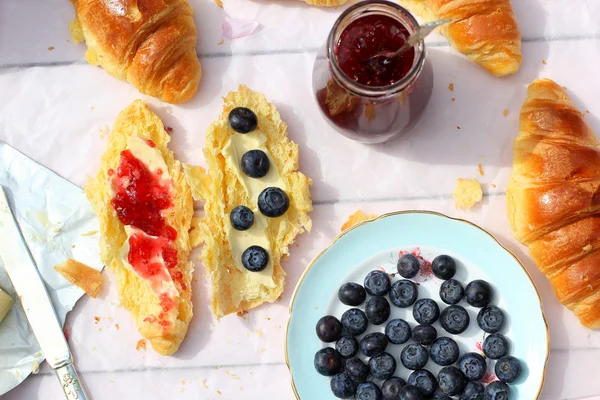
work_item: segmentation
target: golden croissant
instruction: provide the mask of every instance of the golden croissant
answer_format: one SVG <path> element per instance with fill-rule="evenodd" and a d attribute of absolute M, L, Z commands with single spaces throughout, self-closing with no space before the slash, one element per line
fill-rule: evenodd
<path fill-rule="evenodd" d="M 573 104 L 563 88 L 551 80 L 535 80 L 529 87 L 528 94 L 521 111 L 518 135 L 514 144 L 514 154 L 513 169 L 507 189 L 508 212 L 509 221 L 516 238 L 529 247 L 530 253 L 540 270 L 549 278 L 559 300 L 579 318 L 582 324 L 591 329 L 600 328 L 600 152 L 598 139 L 584 120 L 584 115 Z"/>
<path fill-rule="evenodd" d="M 201 68 L 195 50 L 197 35 L 196 28 L 192 17 L 193 11 L 187 0 L 72 0 L 77 17 L 70 27 L 71 33 L 75 41 L 79 42 L 84 39 L 88 47 L 86 58 L 90 64 L 99 65 L 110 74 L 135 86 L 140 92 L 153 96 L 170 103 L 181 103 L 191 99 L 195 95 L 201 76 Z"/>
<path fill-rule="evenodd" d="M 521 48 L 521 37 L 513 9 L 510 0 L 400 0 L 400 4 L 429 21 L 445 19 L 452 19 L 451 23 L 439 27 L 441 33 L 455 49 L 496 76 L 505 76 L 517 72 L 522 61 Z"/>

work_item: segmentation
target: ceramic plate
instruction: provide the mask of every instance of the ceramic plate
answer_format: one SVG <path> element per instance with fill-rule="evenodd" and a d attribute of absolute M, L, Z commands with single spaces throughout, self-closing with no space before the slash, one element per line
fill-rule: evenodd
<path fill-rule="evenodd" d="M 549 337 L 539 295 L 529 275 L 515 256 L 500 245 L 494 237 L 471 223 L 428 212 L 401 212 L 387 215 L 358 225 L 341 235 L 310 264 L 298 284 L 290 305 L 290 316 L 286 337 L 286 356 L 296 396 L 302 400 L 335 399 L 330 389 L 330 378 L 318 374 L 313 367 L 314 354 L 320 349 L 327 346 L 318 339 L 315 333 L 315 324 L 323 315 L 333 315 L 340 319 L 343 312 L 351 307 L 343 305 L 337 298 L 337 291 L 344 282 L 352 281 L 362 284 L 367 273 L 380 268 L 390 273 L 396 272 L 396 263 L 401 252 L 410 252 L 430 261 L 440 254 L 448 254 L 457 261 L 457 273 L 455 277 L 465 285 L 475 279 L 484 279 L 492 285 L 494 293 L 492 303 L 504 310 L 507 320 L 502 332 L 510 341 L 510 354 L 523 361 L 524 369 L 520 377 L 511 387 L 512 399 L 536 399 L 541 391 L 549 349 Z M 477 326 L 476 316 L 479 309 L 470 306 L 463 300 L 460 304 L 468 310 L 471 321 L 469 329 L 460 335 L 450 335 L 442 329 L 438 322 L 434 324 L 440 336 L 451 336 L 458 342 L 461 353 L 480 351 L 485 333 Z M 442 281 L 434 277 L 426 263 L 414 280 L 419 284 L 419 298 L 433 298 L 442 309 L 447 305 L 439 299 L 439 288 Z M 395 375 L 407 380 L 411 371 L 404 368 L 399 361 L 400 350 L 412 340 L 403 345 L 389 344 L 386 351 L 396 357 L 398 366 Z M 398 308 L 392 305 L 391 318 L 403 318 L 413 327 L 418 325 L 412 316 L 412 308 Z M 495 380 L 493 371 L 494 361 L 488 359 L 488 371 L 483 381 Z M 430 360 L 425 368 L 436 375 L 440 368 Z M 384 331 L 385 325 L 375 326 L 370 324 L 367 332 Z M 395 276 L 392 281 L 402 278 Z"/>

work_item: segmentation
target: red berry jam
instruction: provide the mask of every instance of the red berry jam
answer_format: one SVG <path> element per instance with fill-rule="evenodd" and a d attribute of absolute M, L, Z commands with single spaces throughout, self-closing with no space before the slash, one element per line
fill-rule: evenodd
<path fill-rule="evenodd" d="M 115 193 L 111 203 L 121 223 L 137 228 L 144 233 L 137 232 L 132 234 L 129 239 L 130 250 L 128 256 L 128 261 L 139 276 L 157 284 L 158 289 L 162 281 L 170 278 L 177 283 L 179 290 L 186 290 L 186 286 L 183 281 L 183 275 L 177 268 L 178 262 L 177 251 L 173 246 L 173 242 L 177 237 L 177 231 L 167 223 L 162 215 L 163 211 L 172 207 L 172 180 L 162 179 L 162 171 L 151 171 L 128 150 L 124 150 L 121 154 L 118 167 L 111 175 L 112 187 Z M 160 300 L 165 312 L 171 308 L 162 296 Z M 148 146 L 153 147 L 154 142 L 148 141 Z M 163 261 L 168 271 L 168 276 L 163 266 Z"/>
<path fill-rule="evenodd" d="M 408 30 L 401 22 L 387 15 L 375 14 L 359 18 L 349 24 L 341 34 L 335 48 L 335 55 L 341 69 L 348 78 L 360 84 L 375 87 L 387 86 L 397 82 L 407 75 L 413 65 L 415 54 L 415 49 L 411 48 L 393 59 L 383 57 L 371 58 L 381 51 L 390 52 L 398 50 L 406 41 L 409 36 Z"/>

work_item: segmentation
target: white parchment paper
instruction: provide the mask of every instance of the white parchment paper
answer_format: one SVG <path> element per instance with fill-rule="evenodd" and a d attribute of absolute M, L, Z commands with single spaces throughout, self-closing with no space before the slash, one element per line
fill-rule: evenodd
<path fill-rule="evenodd" d="M 82 190 L 74 185 L 5 144 L 0 142 L 0 184 L 5 191 L 31 253 L 43 278 L 59 319 L 64 324 L 67 312 L 71 310 L 79 298 L 84 294 L 84 291 L 68 282 L 52 268 L 70 257 L 98 270 L 103 269 L 99 258 L 97 221 Z M 33 371 L 37 369 L 44 358 L 10 281 L 0 260 L 0 287 L 13 297 L 15 305 L 0 325 L 0 395 L 15 387 Z"/>

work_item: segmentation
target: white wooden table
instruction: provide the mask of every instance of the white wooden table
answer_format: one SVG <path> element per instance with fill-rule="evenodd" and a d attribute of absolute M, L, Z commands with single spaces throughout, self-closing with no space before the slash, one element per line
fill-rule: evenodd
<path fill-rule="evenodd" d="M 192 0 L 199 38 L 197 47 L 204 72 L 197 97 L 183 106 L 170 106 L 150 98 L 148 103 L 174 131 L 172 147 L 183 161 L 203 164 L 202 149 L 206 127 L 220 114 L 221 97 L 241 83 L 263 93 L 276 104 L 289 128 L 289 136 L 300 145 L 302 170 L 313 179 L 313 233 L 301 236 L 284 266 L 288 273 L 287 287 L 282 300 L 251 312 L 244 318 L 230 316 L 217 323 L 208 311 L 209 293 L 203 265 L 197 261 L 194 291 L 194 318 L 181 351 L 169 359 L 135 349 L 139 336 L 128 313 L 118 306 L 113 281 L 98 299 L 83 298 L 67 318 L 71 329 L 70 343 L 83 379 L 94 399 L 293 399 L 282 349 L 289 302 L 295 283 L 309 261 L 336 236 L 348 215 L 360 208 L 375 214 L 404 209 L 428 209 L 468 219 L 493 233 L 522 259 L 540 289 L 551 333 L 551 351 L 542 399 L 600 399 L 600 332 L 587 331 L 558 302 L 548 281 L 533 265 L 524 248 L 513 240 L 505 215 L 505 188 L 512 161 L 512 142 L 516 134 L 518 115 L 527 84 L 537 77 L 550 77 L 566 87 L 577 105 L 592 112 L 585 117 L 600 135 L 600 23 L 600 0 L 513 0 L 523 37 L 524 62 L 519 74 L 505 79 L 494 78 L 453 51 L 439 35 L 427 40 L 435 76 L 434 96 L 422 120 L 410 134 L 389 144 L 369 147 L 346 139 L 334 132 L 321 117 L 312 96 L 311 75 L 314 57 L 341 9 L 316 9 L 294 1 L 224 0 L 225 10 L 208 0 Z M 83 61 L 84 46 L 71 43 L 67 27 L 74 14 L 68 0 L 1 0 L 0 5 L 0 138 L 80 186 L 97 169 L 108 130 L 120 110 L 140 95 L 135 89 Z M 7 395 L 6 399 L 61 399 L 61 394 L 52 372 L 45 367 Z M 478 178 L 484 185 L 484 204 L 469 212 L 457 212 L 450 197 L 457 177 Z M 251 37 L 221 43 L 221 23 L 226 13 L 234 18 L 258 20 L 260 27 Z M 484 177 L 477 171 L 481 163 Z"/>

